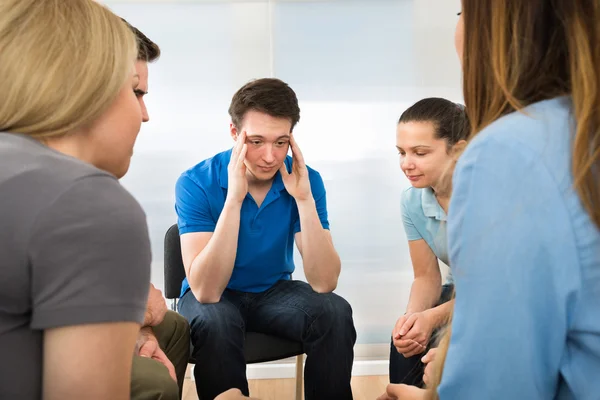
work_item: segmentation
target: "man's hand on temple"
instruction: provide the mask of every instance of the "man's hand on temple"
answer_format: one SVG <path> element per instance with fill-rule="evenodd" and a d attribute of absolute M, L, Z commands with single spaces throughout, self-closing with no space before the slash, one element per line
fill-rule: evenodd
<path fill-rule="evenodd" d="M 163 320 L 166 313 L 168 309 L 164 298 L 161 291 L 150 284 L 150 288 L 149 292 L 147 306 L 143 326 L 155 326 L 160 324 Z"/>
<path fill-rule="evenodd" d="M 286 190 L 297 202 L 312 199 L 312 195 L 308 171 L 301 151 L 292 133 L 290 136 L 290 144 L 292 152 L 293 161 L 291 174 L 289 173 L 284 162 L 280 169 L 281 176 Z"/>
<path fill-rule="evenodd" d="M 246 175 L 245 157 L 247 152 L 246 133 L 244 130 L 238 137 L 235 145 L 232 151 L 230 161 L 228 167 L 228 183 L 227 200 L 241 204 L 248 193 L 248 183 Z"/>

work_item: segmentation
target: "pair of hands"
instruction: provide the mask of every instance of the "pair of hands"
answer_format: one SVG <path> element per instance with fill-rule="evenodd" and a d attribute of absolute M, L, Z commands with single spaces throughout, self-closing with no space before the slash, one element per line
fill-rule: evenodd
<path fill-rule="evenodd" d="M 310 199 L 312 195 L 309 178 L 309 174 L 301 151 L 292 134 L 290 134 L 290 144 L 292 152 L 293 161 L 292 172 L 289 173 L 284 162 L 279 170 L 281 174 L 284 185 L 287 192 L 298 201 Z M 227 197 L 236 202 L 241 204 L 248 193 L 248 183 L 246 175 L 246 170 L 245 159 L 248 147 L 246 140 L 247 133 L 244 130 L 238 137 L 235 145 L 233 149 L 228 167 L 228 192 Z"/>
<path fill-rule="evenodd" d="M 428 311 L 413 313 L 408 313 L 399 318 L 392 333 L 393 343 L 397 350 L 406 358 L 423 353 L 426 349 L 429 343 L 434 327 L 434 322 Z"/>
<path fill-rule="evenodd" d="M 427 391 L 418 387 L 404 384 L 389 384 L 384 394 L 377 398 L 377 400 L 423 400 L 427 398 Z M 423 379 L 426 386 L 431 384 L 434 372 L 433 370 L 434 366 L 433 361 L 435 360 L 437 349 L 433 347 L 421 360 L 426 366 Z"/>
<path fill-rule="evenodd" d="M 137 354 L 142 357 L 150 358 L 161 363 L 167 368 L 172 379 L 177 383 L 177 378 L 174 366 L 160 347 L 158 341 L 150 327 L 143 327 L 140 331 L 136 345 L 138 349 Z"/>
<path fill-rule="evenodd" d="M 156 326 L 162 323 L 167 312 L 167 306 L 161 291 L 155 288 L 153 284 L 150 284 L 149 294 L 143 326 L 138 335 L 138 339 L 136 343 L 137 355 L 153 359 L 164 365 L 168 370 L 171 377 L 177 382 L 177 379 L 174 366 L 160 347 L 151 327 Z"/>

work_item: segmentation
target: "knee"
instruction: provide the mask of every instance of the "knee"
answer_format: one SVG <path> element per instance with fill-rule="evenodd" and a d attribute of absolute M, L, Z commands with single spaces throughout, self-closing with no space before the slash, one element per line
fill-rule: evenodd
<path fill-rule="evenodd" d="M 332 329 L 336 331 L 349 332 L 355 335 L 355 331 L 353 319 L 353 313 L 352 308 L 348 302 L 343 298 L 333 293 L 324 294 L 323 308 L 323 312 L 320 318 L 322 324 L 329 326 L 327 328 Z"/>
<path fill-rule="evenodd" d="M 205 341 L 217 342 L 224 341 L 238 333 L 243 337 L 245 327 L 244 322 L 238 312 L 234 312 L 228 307 L 221 306 L 221 303 L 207 304 L 201 306 L 202 312 L 190 319 L 190 323 L 191 339 L 195 346 L 201 346 Z"/>
<path fill-rule="evenodd" d="M 329 305 L 324 311 L 329 314 L 331 318 L 335 319 L 337 323 L 345 324 L 349 323 L 353 325 L 353 312 L 352 308 L 348 302 L 343 298 L 333 293 L 327 295 L 327 298 Z"/>
<path fill-rule="evenodd" d="M 189 324 L 185 318 L 181 315 L 173 311 L 167 311 L 163 320 L 161 324 L 154 328 L 155 332 L 159 332 L 161 333 L 164 331 L 167 336 L 183 339 L 185 341 L 189 341 L 189 331 L 190 329 Z"/>
<path fill-rule="evenodd" d="M 190 326 L 187 320 L 181 315 L 172 311 L 166 313 L 165 320 L 168 317 L 169 322 L 174 326 L 174 336 L 180 338 L 184 341 L 189 342 L 190 334 Z"/>

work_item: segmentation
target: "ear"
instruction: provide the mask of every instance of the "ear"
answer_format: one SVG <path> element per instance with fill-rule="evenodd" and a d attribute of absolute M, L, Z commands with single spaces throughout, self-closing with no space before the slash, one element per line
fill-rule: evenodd
<path fill-rule="evenodd" d="M 457 160 L 464 151 L 467 145 L 467 141 L 465 140 L 461 140 L 455 144 L 452 148 L 452 152 L 451 154 L 454 159 Z"/>
<path fill-rule="evenodd" d="M 230 134 L 233 140 L 236 141 L 239 134 L 237 127 L 232 123 L 230 123 Z"/>

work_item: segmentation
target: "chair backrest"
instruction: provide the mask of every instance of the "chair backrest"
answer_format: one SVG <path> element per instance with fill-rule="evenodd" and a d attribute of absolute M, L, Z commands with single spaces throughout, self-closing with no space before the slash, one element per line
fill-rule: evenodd
<path fill-rule="evenodd" d="M 179 298 L 180 294 L 182 281 L 185 277 L 185 271 L 182 258 L 179 232 L 177 224 L 173 224 L 167 231 L 165 235 L 164 244 L 164 294 L 167 299 L 172 299 Z"/>

